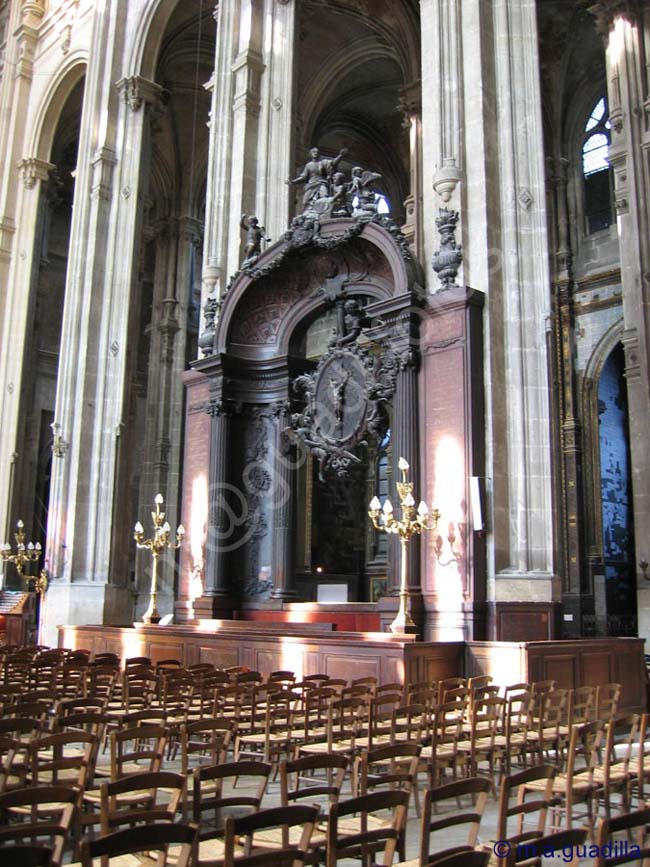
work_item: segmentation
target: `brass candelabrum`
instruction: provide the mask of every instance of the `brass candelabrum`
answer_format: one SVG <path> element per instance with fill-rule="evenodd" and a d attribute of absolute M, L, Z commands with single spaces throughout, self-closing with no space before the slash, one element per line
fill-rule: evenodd
<path fill-rule="evenodd" d="M 0 543 L 0 556 L 3 562 L 13 563 L 19 576 L 27 582 L 33 579 L 35 591 L 42 595 L 47 587 L 47 571 L 43 568 L 38 576 L 25 575 L 25 567 L 30 563 L 37 563 L 41 556 L 42 552 L 41 544 L 30 542 L 25 544 L 24 522 L 20 519 L 16 525 L 16 530 L 14 534 L 15 548 L 13 552 L 10 543 Z"/>
<path fill-rule="evenodd" d="M 382 506 L 377 496 L 370 501 L 368 514 L 377 530 L 398 535 L 400 543 L 400 600 L 398 613 L 390 626 L 392 633 L 406 633 L 416 631 L 416 626 L 410 614 L 410 600 L 407 582 L 407 561 L 408 543 L 412 536 L 435 528 L 441 513 L 435 508 L 430 509 L 424 501 L 420 502 L 416 511 L 413 493 L 413 483 L 408 481 L 407 475 L 410 464 L 401 456 L 397 465 L 401 473 L 401 481 L 396 484 L 402 513 L 401 521 L 394 517 L 392 505 L 388 497 Z"/>
<path fill-rule="evenodd" d="M 157 593 L 158 561 L 162 552 L 167 549 L 177 550 L 182 543 L 186 531 L 181 523 L 177 528 L 175 540 L 170 539 L 171 527 L 165 519 L 165 513 L 159 509 L 164 502 L 162 494 L 156 494 L 155 501 L 156 510 L 151 515 L 154 527 L 154 532 L 152 537 L 145 539 L 143 525 L 138 521 L 134 526 L 134 539 L 138 548 L 150 550 L 152 558 L 152 574 L 149 606 L 143 616 L 142 623 L 157 624 L 161 618 L 157 609 Z"/>

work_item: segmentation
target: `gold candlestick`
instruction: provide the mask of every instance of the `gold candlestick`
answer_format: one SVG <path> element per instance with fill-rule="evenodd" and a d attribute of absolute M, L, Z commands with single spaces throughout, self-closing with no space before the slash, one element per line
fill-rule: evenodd
<path fill-rule="evenodd" d="M 22 579 L 26 578 L 24 572 L 26 564 L 38 561 L 42 553 L 42 549 L 39 541 L 35 544 L 32 542 L 25 544 L 24 524 L 22 520 L 18 520 L 14 537 L 16 549 L 13 554 L 10 543 L 2 543 L 0 546 L 0 556 L 4 562 L 9 562 L 14 564 L 17 572 Z"/>
<path fill-rule="evenodd" d="M 406 480 L 410 464 L 401 456 L 398 465 L 403 477 L 396 485 L 400 501 L 402 516 L 401 521 L 394 517 L 392 504 L 389 499 L 385 500 L 383 507 L 376 496 L 370 501 L 368 513 L 376 529 L 388 533 L 398 535 L 400 543 L 400 601 L 398 613 L 389 627 L 393 633 L 415 632 L 416 626 L 410 614 L 410 600 L 407 583 L 407 546 L 411 537 L 424 531 L 434 529 L 441 513 L 433 507 L 430 511 L 425 501 L 421 501 L 416 512 L 413 494 L 413 483 Z"/>
<path fill-rule="evenodd" d="M 134 528 L 134 538 L 138 548 L 143 548 L 151 551 L 152 561 L 152 575 L 149 606 L 143 616 L 142 623 L 157 624 L 161 618 L 157 609 L 157 584 L 158 562 L 161 553 L 166 549 L 178 549 L 183 541 L 185 530 L 182 524 L 177 527 L 175 541 L 169 539 L 171 530 L 169 523 L 165 521 L 165 513 L 160 511 L 160 507 L 164 502 L 162 494 L 157 494 L 155 498 L 156 511 L 151 513 L 154 526 L 154 533 L 152 537 L 145 539 L 143 525 L 138 521 Z"/>

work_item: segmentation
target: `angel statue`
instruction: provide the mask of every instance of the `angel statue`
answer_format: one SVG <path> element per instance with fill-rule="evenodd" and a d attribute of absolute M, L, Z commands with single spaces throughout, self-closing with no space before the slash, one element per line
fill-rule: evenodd
<path fill-rule="evenodd" d="M 270 240 L 267 235 L 264 227 L 259 225 L 259 221 L 257 217 L 253 215 L 242 214 L 240 224 L 241 228 L 247 232 L 246 243 L 244 249 L 245 258 L 241 266 L 242 268 L 253 264 L 261 252 L 261 243 L 263 239 Z"/>
<path fill-rule="evenodd" d="M 372 218 L 377 212 L 377 205 L 375 193 L 372 188 L 375 181 L 381 179 L 382 175 L 378 173 L 369 171 L 364 171 L 361 167 L 357 166 L 352 169 L 350 187 L 350 192 L 353 202 L 353 217 L 363 217 Z M 357 200 L 355 204 L 355 196 Z"/>
<path fill-rule="evenodd" d="M 303 198 L 303 212 L 313 208 L 316 201 L 329 197 L 331 179 L 341 160 L 347 153 L 347 149 L 343 148 L 334 159 L 321 158 L 319 149 L 315 147 L 310 150 L 310 159 L 303 168 L 300 174 L 285 183 L 292 185 L 304 183 Z"/>

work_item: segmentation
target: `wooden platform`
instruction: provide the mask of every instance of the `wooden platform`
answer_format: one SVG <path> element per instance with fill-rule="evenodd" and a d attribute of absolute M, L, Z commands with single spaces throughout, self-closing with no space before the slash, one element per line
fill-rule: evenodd
<path fill-rule="evenodd" d="M 486 641 L 460 642 L 418 642 L 407 636 L 397 637 L 387 633 L 332 631 L 332 624 L 271 623 L 225 620 L 212 620 L 194 624 L 162 626 L 137 625 L 131 628 L 104 626 L 59 626 L 59 645 L 72 648 L 115 652 L 123 658 L 142 655 L 156 661 L 167 658 L 178 658 L 185 665 L 208 661 L 219 667 L 243 665 L 266 674 L 274 670 L 285 669 L 294 670 L 299 678 L 308 674 L 323 673 L 348 679 L 365 676 L 376 676 L 379 682 L 436 680 L 455 675 L 491 674 L 497 684 L 509 684 L 522 681 L 554 679 L 559 687 L 570 688 L 616 682 L 623 684 L 622 709 L 638 711 L 646 710 L 647 692 L 642 640 L 634 638 L 611 638 L 568 641 L 502 642 Z"/>

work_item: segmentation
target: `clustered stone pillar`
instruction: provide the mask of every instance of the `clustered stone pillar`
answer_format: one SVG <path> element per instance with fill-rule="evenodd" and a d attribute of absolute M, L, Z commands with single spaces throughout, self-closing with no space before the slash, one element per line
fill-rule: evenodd
<path fill-rule="evenodd" d="M 647 159 L 650 148 L 650 68 L 647 63 L 650 40 L 650 16 L 644 3 L 631 0 L 601 0 L 590 7 L 607 47 L 606 53 L 611 136 L 609 159 L 613 169 L 619 242 L 624 324 L 623 342 L 625 355 L 629 416 L 635 547 L 636 551 L 638 595 L 638 630 L 640 636 L 650 636 L 650 585 L 644 579 L 639 563 L 650 562 L 650 455 L 648 448 L 648 431 L 650 427 L 650 260 L 650 184 Z"/>

